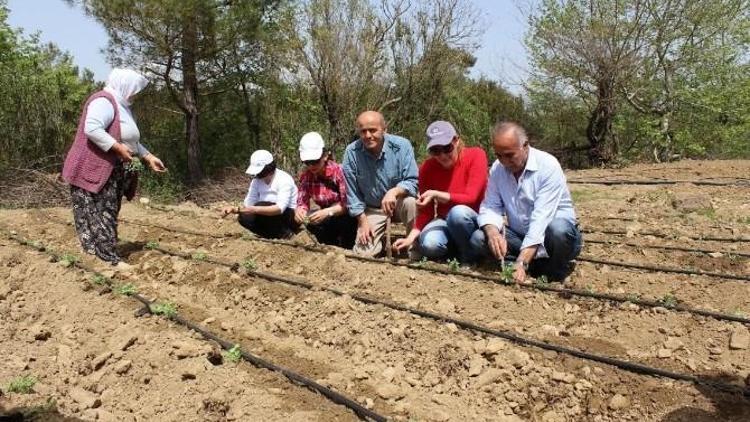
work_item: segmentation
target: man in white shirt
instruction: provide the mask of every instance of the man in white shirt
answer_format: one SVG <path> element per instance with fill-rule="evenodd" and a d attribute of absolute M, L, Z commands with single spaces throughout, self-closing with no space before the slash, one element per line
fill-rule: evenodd
<path fill-rule="evenodd" d="M 298 189 L 292 176 L 282 170 L 277 169 L 271 153 L 265 150 L 257 150 L 252 154 L 249 166 L 246 173 L 253 177 L 247 194 L 242 207 L 227 207 L 222 210 L 223 216 L 230 214 L 238 214 L 238 221 L 243 227 L 264 238 L 288 238 L 292 236 L 297 228 L 294 218 L 294 212 L 297 202 Z"/>
<path fill-rule="evenodd" d="M 507 260 L 514 263 L 514 282 L 526 283 L 527 275 L 545 276 L 554 281 L 563 280 L 572 270 L 572 260 L 580 253 L 582 241 L 571 197 L 562 168 L 556 158 L 549 154 L 529 146 L 525 130 L 515 123 L 503 122 L 497 124 L 493 130 L 493 148 L 497 159 L 492 166 L 484 199 L 481 205 L 478 220 L 479 229 L 474 232 L 470 242 L 473 254 Z"/>

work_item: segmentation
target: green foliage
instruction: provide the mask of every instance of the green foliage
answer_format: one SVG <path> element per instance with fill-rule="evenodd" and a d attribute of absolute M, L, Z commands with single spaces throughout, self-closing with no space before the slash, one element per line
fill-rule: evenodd
<path fill-rule="evenodd" d="M 238 344 L 235 344 L 234 346 L 227 351 L 223 352 L 226 359 L 233 363 L 237 363 L 241 361 L 242 359 L 242 355 L 241 350 Z"/>
<path fill-rule="evenodd" d="M 251 258 L 246 258 L 242 263 L 243 268 L 244 268 L 248 271 L 255 271 L 258 267 L 257 263 Z"/>
<path fill-rule="evenodd" d="M 460 263 L 457 258 L 453 258 L 447 261 L 450 271 L 457 272 L 460 270 Z"/>
<path fill-rule="evenodd" d="M 107 277 L 99 273 L 95 273 L 91 278 L 91 282 L 94 284 L 101 286 L 108 286 L 112 284 L 112 280 Z"/>
<path fill-rule="evenodd" d="M 177 313 L 177 307 L 174 303 L 170 302 L 165 302 L 161 303 L 157 303 L 150 306 L 151 312 L 157 315 L 161 315 L 169 318 L 173 318 Z"/>
<path fill-rule="evenodd" d="M 541 276 L 536 278 L 534 282 L 534 285 L 538 287 L 545 287 L 549 285 L 549 283 L 548 279 L 545 275 L 541 275 Z"/>
<path fill-rule="evenodd" d="M 65 253 L 59 257 L 59 262 L 65 267 L 71 267 L 78 263 L 80 259 L 77 255 L 68 253 Z"/>
<path fill-rule="evenodd" d="M 513 273 L 514 275 L 514 266 L 512 265 L 504 265 L 500 273 L 500 282 L 507 285 L 514 284 Z"/>
<path fill-rule="evenodd" d="M 418 268 L 422 268 L 425 267 L 428 263 L 429 262 L 427 258 L 427 257 L 422 256 L 419 261 L 412 263 L 411 265 Z"/>
<path fill-rule="evenodd" d="M 11 380 L 7 388 L 7 391 L 12 393 L 27 394 L 33 392 L 33 387 L 37 381 L 35 377 L 28 375 L 17 377 Z"/>
<path fill-rule="evenodd" d="M 640 294 L 632 293 L 630 293 L 626 295 L 626 299 L 631 302 L 641 301 L 641 297 Z"/>
<path fill-rule="evenodd" d="M 135 286 L 131 283 L 127 283 L 119 286 L 115 289 L 115 293 L 125 296 L 131 296 L 137 293 L 137 290 Z"/>
<path fill-rule="evenodd" d="M 200 261 L 205 261 L 207 258 L 208 257 L 206 253 L 204 252 L 199 251 L 192 254 L 191 257 L 193 260 Z"/>
<path fill-rule="evenodd" d="M 147 249 L 152 250 L 159 248 L 159 243 L 156 241 L 148 241 L 145 245 L 144 247 Z"/>
<path fill-rule="evenodd" d="M 657 300 L 658 303 L 664 307 L 669 308 L 671 308 L 675 307 L 678 303 L 678 299 L 673 294 L 669 293 L 667 294 L 666 294 L 661 298 Z"/>

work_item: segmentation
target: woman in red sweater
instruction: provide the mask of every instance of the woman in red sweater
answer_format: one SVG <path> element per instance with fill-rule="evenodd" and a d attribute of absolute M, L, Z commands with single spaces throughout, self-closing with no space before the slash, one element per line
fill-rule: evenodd
<path fill-rule="evenodd" d="M 474 230 L 478 229 L 477 220 L 479 206 L 483 199 L 487 181 L 488 164 L 485 152 L 480 147 L 465 147 L 463 141 L 449 122 L 437 121 L 429 125 L 426 132 L 428 140 L 427 148 L 431 157 L 420 166 L 419 175 L 419 186 L 420 194 L 417 201 L 418 213 L 414 227 L 405 238 L 397 240 L 392 247 L 397 251 L 411 247 L 417 242 L 417 247 L 423 256 L 433 260 L 451 257 L 456 257 L 463 263 L 472 263 L 476 259 L 469 245 L 469 240 Z"/>

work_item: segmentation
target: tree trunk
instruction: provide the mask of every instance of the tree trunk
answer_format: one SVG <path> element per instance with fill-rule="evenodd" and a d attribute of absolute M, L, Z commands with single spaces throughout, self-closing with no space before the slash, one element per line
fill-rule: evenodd
<path fill-rule="evenodd" d="M 186 17 L 181 49 L 181 63 L 183 71 L 183 90 L 185 110 L 187 147 L 188 180 L 189 184 L 194 185 L 202 181 L 204 177 L 201 161 L 201 150 L 199 132 L 198 82 L 196 68 L 196 54 L 198 46 L 198 39 L 195 18 L 192 14 Z"/>
<path fill-rule="evenodd" d="M 613 84 L 608 78 L 599 82 L 597 91 L 598 101 L 596 106 L 590 116 L 586 132 L 589 145 L 588 157 L 591 165 L 598 165 L 605 164 L 611 161 L 612 157 L 609 148 L 609 139 L 612 133 L 612 124 L 614 113 L 614 93 Z"/>

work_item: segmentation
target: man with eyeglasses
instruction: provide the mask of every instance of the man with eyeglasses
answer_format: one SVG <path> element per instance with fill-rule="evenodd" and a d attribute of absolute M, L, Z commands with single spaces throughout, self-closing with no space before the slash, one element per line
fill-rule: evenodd
<path fill-rule="evenodd" d="M 580 253 L 582 241 L 573 204 L 564 173 L 557 159 L 550 154 L 529 146 L 528 138 L 525 131 L 520 125 L 510 122 L 502 122 L 495 125 L 492 134 L 493 147 L 497 160 L 492 166 L 484 199 L 481 205 L 478 220 L 479 229 L 473 233 L 470 243 L 478 254 L 500 260 L 504 259 L 514 263 L 513 279 L 517 283 L 527 283 L 527 276 L 546 276 L 552 281 L 562 281 L 573 269 L 572 260 Z"/>
<path fill-rule="evenodd" d="M 357 218 L 357 234 L 354 252 L 366 256 L 377 256 L 383 249 L 382 242 L 387 218 L 404 223 L 409 232 L 412 228 L 416 213 L 416 203 L 418 172 L 413 149 L 409 140 L 386 132 L 385 120 L 381 113 L 374 111 L 365 111 L 357 117 L 356 124 L 359 138 L 347 146 L 343 161 L 344 173 L 347 189 L 347 202 L 350 215 Z"/>

